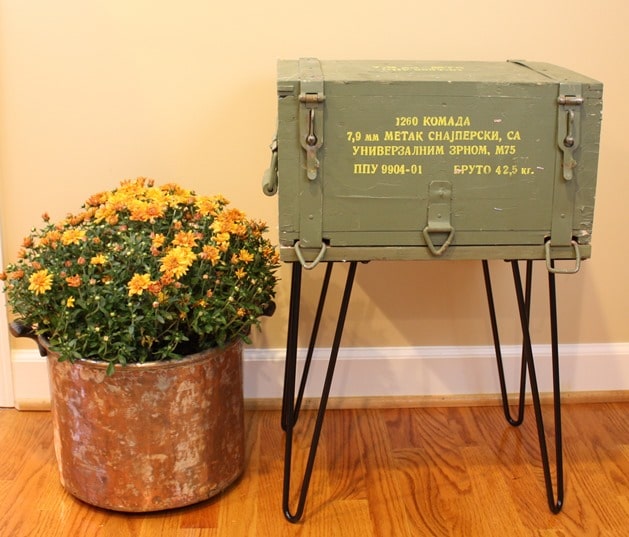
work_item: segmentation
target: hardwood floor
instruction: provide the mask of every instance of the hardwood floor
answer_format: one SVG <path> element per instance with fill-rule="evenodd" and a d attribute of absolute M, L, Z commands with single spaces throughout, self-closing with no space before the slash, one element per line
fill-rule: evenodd
<path fill-rule="evenodd" d="M 59 483 L 54 454 L 49 413 L 0 410 L 0 535 L 4 537 L 111 536 L 237 537 L 242 536 L 396 537 L 415 536 L 619 536 L 629 534 L 629 403 L 563 405 L 566 494 L 564 510 L 553 516 L 547 506 L 532 408 L 528 407 L 524 426 L 515 429 L 507 425 L 499 407 L 438 408 L 328 411 L 303 522 L 294 526 L 284 520 L 281 510 L 283 439 L 277 411 L 249 411 L 247 415 L 248 467 L 240 481 L 217 498 L 192 507 L 152 514 L 121 514 L 90 507 L 68 495 Z M 295 467 L 303 467 L 310 436 L 299 434 L 296 440 Z M 313 425 L 314 413 L 304 411 L 299 424 L 300 432 Z"/>

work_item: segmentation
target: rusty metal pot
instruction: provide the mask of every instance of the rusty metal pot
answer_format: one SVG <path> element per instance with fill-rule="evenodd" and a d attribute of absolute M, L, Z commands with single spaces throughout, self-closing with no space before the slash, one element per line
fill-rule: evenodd
<path fill-rule="evenodd" d="M 242 373 L 242 344 L 237 341 L 224 348 L 209 350 L 175 361 L 116 366 L 113 376 L 106 376 L 106 363 L 81 359 L 74 363 L 60 362 L 54 352 L 48 351 L 55 447 L 62 485 L 72 494 L 87 503 L 112 510 L 138 512 L 161 510 L 183 506 L 206 500 L 222 491 L 236 480 L 244 470 L 244 411 Z"/>

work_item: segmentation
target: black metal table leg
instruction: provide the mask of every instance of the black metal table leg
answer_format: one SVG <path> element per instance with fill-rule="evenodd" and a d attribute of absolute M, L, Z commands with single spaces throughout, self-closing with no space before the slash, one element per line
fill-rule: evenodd
<path fill-rule="evenodd" d="M 285 517 L 291 522 L 298 522 L 303 514 L 328 400 L 339 350 L 357 265 L 355 261 L 350 263 L 342 299 L 322 393 L 309 452 L 296 510 L 292 512 L 290 507 L 293 434 L 307 378 L 310 360 L 302 375 L 298 400 L 295 403 L 296 370 L 301 278 L 301 265 L 294 263 L 292 276 L 286 363 L 282 416 L 282 420 L 285 431 L 285 448 L 283 498 L 283 509 Z M 324 281 L 308 353 L 311 359 L 332 268 L 329 263 Z"/>
<path fill-rule="evenodd" d="M 523 362 L 521 370 L 519 413 L 518 419 L 511 418 L 508 406 L 500 346 L 488 266 L 485 260 L 483 265 L 493 333 L 499 370 L 505 415 L 513 426 L 521 425 L 523 417 L 523 396 L 525 380 L 522 376 L 528 371 L 541 455 L 548 503 L 551 512 L 556 513 L 562 510 L 564 495 L 562 435 L 559 366 L 558 337 L 555 274 L 549 271 L 549 297 L 551 332 L 554 427 L 555 441 L 556 493 L 553 483 L 540 398 L 529 327 L 531 277 L 532 273 L 532 261 L 527 261 L 526 293 L 523 289 L 518 261 L 511 261 L 523 339 L 522 352 Z M 551 267 L 555 267 L 552 260 Z"/>
<path fill-rule="evenodd" d="M 301 284 L 302 266 L 298 263 L 293 263 L 292 268 L 287 339 L 283 397 L 281 419 L 282 430 L 286 430 L 287 415 L 290 407 L 292 412 L 295 385 L 297 354 L 300 305 Z"/>
<path fill-rule="evenodd" d="M 293 421 L 297 422 L 303 399 L 312 360 L 313 357 L 326 298 L 334 262 L 327 263 L 325 275 L 322 283 L 320 295 L 311 333 L 309 344 L 301 377 L 300 385 L 296 401 L 294 406 Z"/>
<path fill-rule="evenodd" d="M 482 260 L 485 285 L 488 302 L 495 353 L 497 363 L 503 410 L 506 419 L 509 424 L 513 426 L 518 426 L 523 423 L 525 405 L 526 377 L 527 360 L 525 354 L 527 350 L 523 344 L 522 349 L 517 417 L 513 417 L 510 409 L 505 377 L 499 332 L 491 282 L 490 272 L 487 260 Z M 526 284 L 526 295 L 525 300 L 526 304 L 527 316 L 530 312 L 532 275 L 532 261 L 527 261 Z"/>

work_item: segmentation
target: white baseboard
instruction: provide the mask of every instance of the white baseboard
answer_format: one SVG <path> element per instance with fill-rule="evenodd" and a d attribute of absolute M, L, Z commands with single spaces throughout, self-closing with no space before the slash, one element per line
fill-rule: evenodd
<path fill-rule="evenodd" d="M 493 346 L 431 346 L 416 347 L 341 348 L 330 396 L 339 398 L 361 397 L 452 396 L 493 394 L 500 392 Z M 560 376 L 562 392 L 629 391 L 629 343 L 605 343 L 601 344 L 568 344 L 560 346 Z M 284 349 L 255 349 L 247 348 L 244 357 L 244 391 L 246 399 L 277 399 L 281 397 L 284 377 Z M 12 352 L 15 406 L 23 409 L 46 408 L 50 400 L 46 362 L 36 351 L 17 350 Z M 318 349 L 314 356 L 305 397 L 316 397 L 320 394 L 330 349 Z M 551 391 L 550 347 L 537 344 L 534 348 L 538 381 L 541 391 Z M 503 351 L 508 389 L 512 392 L 517 390 L 520 358 L 520 346 L 504 346 Z M 303 367 L 306 351 L 301 349 L 298 356 L 299 368 Z"/>
<path fill-rule="evenodd" d="M 424 395 L 428 396 L 484 394 L 494 394 L 500 391 L 494 349 L 490 346 L 432 346 L 421 347 L 344 348 L 340 351 L 331 393 L 331 397 L 406 396 Z M 562 390 L 567 392 L 588 391 L 613 391 L 629 389 L 629 343 L 608 344 L 569 344 L 560 346 L 560 377 Z M 251 350 L 245 355 L 245 395 L 251 398 L 272 398 L 281 396 L 283 381 L 284 350 Z M 330 349 L 320 349 L 314 355 L 306 397 L 318 396 L 324 378 Z M 551 391 L 551 354 L 548 346 L 533 346 L 540 391 Z M 504 346 L 502 353 L 509 391 L 517 391 L 520 362 L 520 346 Z M 306 351 L 299 350 L 298 363 L 302 366 Z"/>

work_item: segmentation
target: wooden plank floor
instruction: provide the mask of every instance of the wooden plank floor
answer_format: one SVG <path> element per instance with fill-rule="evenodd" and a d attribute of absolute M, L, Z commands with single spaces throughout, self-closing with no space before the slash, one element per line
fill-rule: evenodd
<path fill-rule="evenodd" d="M 247 412 L 248 466 L 242 479 L 219 497 L 192 507 L 152 514 L 120 514 L 89 507 L 68 495 L 59 484 L 54 454 L 49 413 L 0 410 L 0 535 L 4 537 L 106 536 L 233 537 L 247 536 L 392 537 L 419 536 L 619 536 L 629 534 L 629 403 L 571 404 L 563 406 L 566 474 L 566 505 L 560 515 L 552 515 L 547 507 L 532 408 L 521 428 L 508 427 L 499 407 L 362 410 L 328 410 L 303 523 L 294 526 L 283 519 L 281 508 L 283 441 L 278 411 L 251 411 Z M 306 435 L 297 436 L 296 465 L 303 464 L 307 446 Z M 303 413 L 299 430 L 312 426 L 313 412 Z"/>

